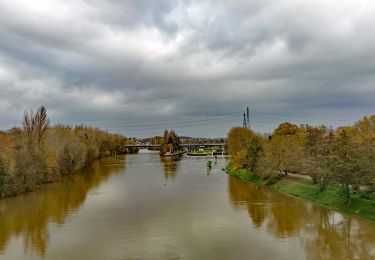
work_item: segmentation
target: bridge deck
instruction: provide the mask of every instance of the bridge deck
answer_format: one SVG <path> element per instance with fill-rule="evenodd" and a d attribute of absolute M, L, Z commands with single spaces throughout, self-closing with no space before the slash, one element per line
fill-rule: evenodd
<path fill-rule="evenodd" d="M 226 143 L 208 143 L 206 144 L 181 144 L 182 147 L 201 147 L 199 146 L 208 147 L 221 147 L 226 146 Z M 162 147 L 162 145 L 148 144 L 132 144 L 130 145 L 125 145 L 125 147 L 130 147 L 147 148 L 155 148 Z"/>

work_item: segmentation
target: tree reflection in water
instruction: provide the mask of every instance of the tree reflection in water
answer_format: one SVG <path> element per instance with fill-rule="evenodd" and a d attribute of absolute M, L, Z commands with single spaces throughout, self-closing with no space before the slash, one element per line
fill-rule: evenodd
<path fill-rule="evenodd" d="M 253 185 L 229 176 L 228 180 L 230 201 L 235 208 L 240 208 L 247 207 L 250 219 L 255 228 L 266 227 L 266 232 L 271 233 L 276 239 L 281 239 L 294 237 L 300 239 L 304 245 L 307 259 L 375 259 L 375 229 L 372 222 L 364 220 L 348 215 L 343 215 L 339 213 L 309 202 L 283 195 L 277 192 Z"/>
<path fill-rule="evenodd" d="M 24 245 L 25 251 L 32 250 L 44 257 L 49 237 L 48 224 L 52 223 L 63 224 L 71 212 L 79 208 L 86 199 L 88 192 L 107 179 L 111 174 L 125 171 L 125 164 L 124 157 L 118 157 L 94 162 L 91 166 L 74 175 L 65 177 L 62 182 L 46 185 L 37 191 L 0 201 L 0 253 L 5 249 L 9 240 L 14 236 L 18 237 L 21 236 L 24 238 Z"/>
<path fill-rule="evenodd" d="M 166 184 L 170 179 L 172 181 L 175 177 L 180 161 L 182 157 L 181 155 L 177 155 L 175 156 L 161 156 L 160 159 L 164 166 L 164 174 Z"/>
<path fill-rule="evenodd" d="M 286 196 L 268 189 L 262 188 L 222 174 L 214 174 L 209 177 L 205 176 L 205 163 L 190 164 L 182 165 L 178 158 L 168 158 L 150 157 L 152 165 L 147 164 L 143 165 L 144 157 L 127 156 L 129 172 L 123 176 L 115 176 L 127 178 L 126 183 L 119 183 L 116 178 L 111 178 L 112 185 L 107 186 L 103 196 L 94 196 L 93 189 L 108 180 L 117 172 L 124 172 L 124 157 L 99 161 L 79 174 L 65 178 L 61 183 L 46 185 L 38 191 L 21 196 L 0 201 L 0 252 L 6 257 L 8 252 L 16 260 L 18 255 L 19 241 L 23 242 L 25 250 L 24 256 L 34 257 L 36 252 L 40 255 L 35 258 L 49 257 L 52 259 L 68 248 L 70 252 L 75 244 L 74 255 L 96 256 L 100 259 L 120 259 L 123 254 L 129 255 L 128 250 L 143 251 L 146 244 L 156 246 L 147 248 L 152 253 L 159 252 L 159 246 L 165 242 L 155 245 L 154 241 L 159 240 L 160 236 L 170 232 L 170 241 L 175 241 L 183 237 L 187 238 L 177 245 L 173 253 L 180 253 L 185 247 L 194 254 L 203 248 L 212 249 L 223 250 L 223 253 L 240 256 L 249 256 L 249 243 L 262 254 L 275 246 L 276 250 L 266 257 L 260 259 L 274 259 L 278 257 L 279 249 L 284 243 L 296 249 L 298 257 L 310 259 L 375 259 L 375 228 L 373 222 L 335 212 L 306 201 Z M 171 180 L 180 172 L 191 170 L 196 173 L 174 181 L 174 189 L 163 189 L 158 181 Z M 103 221 L 100 226 L 97 221 L 97 207 L 87 211 L 92 201 L 96 206 L 109 206 L 101 210 L 107 213 L 101 216 Z M 196 246 L 186 247 L 186 243 L 203 235 L 208 235 Z M 84 236 L 76 238 L 71 231 L 83 224 L 88 226 L 82 226 Z M 243 210 L 245 215 L 242 221 L 231 226 L 231 216 L 241 217 Z M 190 188 L 181 188 L 190 182 L 197 193 L 192 196 Z M 231 202 L 229 206 L 225 198 L 216 196 L 228 196 L 221 193 L 227 190 Z M 111 193 L 124 186 L 128 188 L 119 193 Z M 70 234 L 66 237 L 59 238 L 58 232 Z M 96 234 L 104 234 L 112 239 L 103 240 L 101 236 Z M 252 224 L 245 228 L 241 226 L 248 221 Z M 119 258 L 108 254 L 117 251 Z M 160 161 L 164 164 L 164 173 L 160 166 Z M 181 201 L 190 203 L 180 207 Z M 171 203 L 161 203 L 165 208 L 156 203 L 166 201 Z M 269 244 L 262 249 L 264 241 Z M 238 257 L 230 259 L 245 259 L 245 257 Z M 185 227 L 185 223 L 195 223 Z M 152 171 L 142 175 L 145 170 Z M 232 207 L 239 211 L 234 213 Z M 69 223 L 78 220 L 75 224 Z M 103 199 L 102 204 L 97 205 Z M 82 249 L 85 244 L 89 245 Z"/>

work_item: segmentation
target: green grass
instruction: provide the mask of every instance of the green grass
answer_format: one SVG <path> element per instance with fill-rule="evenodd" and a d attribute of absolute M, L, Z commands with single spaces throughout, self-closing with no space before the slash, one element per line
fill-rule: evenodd
<path fill-rule="evenodd" d="M 314 201 L 320 204 L 329 206 L 334 207 L 338 207 L 345 204 L 346 201 L 344 192 L 342 188 L 338 185 L 331 185 L 326 188 L 322 193 L 319 187 L 315 185 L 298 182 L 287 180 L 282 180 L 271 186 L 275 189 L 281 192 L 313 201 Z"/>
<path fill-rule="evenodd" d="M 275 184 L 280 181 L 281 177 L 277 174 L 273 174 L 262 183 L 266 186 L 269 187 Z"/>
<path fill-rule="evenodd" d="M 247 181 L 260 185 L 266 185 L 282 193 L 312 201 L 321 205 L 336 209 L 340 211 L 352 214 L 375 221 L 375 200 L 373 194 L 365 196 L 362 194 L 358 194 L 352 195 L 350 202 L 347 201 L 343 187 L 337 184 L 330 184 L 322 193 L 319 186 L 309 183 L 305 180 L 287 180 L 285 179 L 279 180 L 278 176 L 272 176 L 268 179 L 264 181 L 258 176 L 245 169 L 237 170 L 233 165 L 229 164 L 226 168 L 226 172 L 235 177 Z"/>
<path fill-rule="evenodd" d="M 353 196 L 349 205 L 340 209 L 344 212 L 345 212 L 357 215 L 375 221 L 375 201 L 361 198 L 358 196 Z"/>
<path fill-rule="evenodd" d="M 227 173 L 237 178 L 247 181 L 257 184 L 261 184 L 261 179 L 259 176 L 252 173 L 249 170 L 245 169 L 236 170 L 236 169 L 232 164 L 228 164 L 228 165 L 225 170 L 226 170 Z"/>
<path fill-rule="evenodd" d="M 237 171 L 233 174 L 232 174 L 233 176 L 243 180 L 251 182 L 257 184 L 261 184 L 261 178 L 258 176 L 245 169 L 242 169 Z"/>

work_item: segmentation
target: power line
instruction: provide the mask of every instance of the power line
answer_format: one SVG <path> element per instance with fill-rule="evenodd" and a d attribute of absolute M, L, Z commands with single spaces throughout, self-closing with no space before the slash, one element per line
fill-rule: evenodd
<path fill-rule="evenodd" d="M 164 124 L 157 126 L 158 125 L 144 126 L 137 126 L 139 125 L 133 126 L 132 125 L 126 126 L 111 126 L 112 129 L 125 129 L 134 130 L 153 129 L 158 129 L 165 128 L 178 127 L 197 126 L 203 126 L 203 125 L 208 123 L 212 125 L 213 124 L 211 122 L 207 122 L 207 120 L 201 121 L 179 122 L 172 124 Z M 238 120 L 235 118 L 225 118 L 227 119 L 215 120 L 214 124 L 215 122 L 219 123 L 223 123 L 227 122 L 233 124 Z"/>
<path fill-rule="evenodd" d="M 141 124 L 132 124 L 125 121 L 117 121 L 120 123 L 120 127 L 122 124 L 126 124 L 131 127 L 133 126 L 136 127 L 140 127 L 157 126 L 161 126 L 171 124 L 177 124 L 196 123 L 200 123 L 210 121 L 218 120 L 222 120 L 233 119 L 233 117 L 231 117 L 225 116 L 227 117 L 222 117 L 220 118 L 216 117 L 200 119 L 185 121 L 176 120 L 172 121 L 164 122 L 157 122 Z"/>
<path fill-rule="evenodd" d="M 195 127 L 197 126 L 201 128 L 205 125 L 217 122 L 217 124 L 223 124 L 227 122 L 236 125 L 235 123 L 239 119 L 232 115 L 238 115 L 238 113 L 228 113 L 219 115 L 202 117 L 198 118 L 194 116 L 175 119 L 160 120 L 152 122 L 136 121 L 130 121 L 122 119 L 121 120 L 101 121 L 92 121 L 86 123 L 100 123 L 98 124 L 93 124 L 99 126 L 103 124 L 109 125 L 113 123 L 118 125 L 109 127 L 103 126 L 103 128 L 112 129 L 121 129 L 131 131 L 155 129 L 177 127 Z M 284 115 L 276 113 L 271 113 L 251 110 L 253 116 L 252 121 L 258 125 L 260 124 L 275 125 L 276 123 L 269 122 L 271 117 L 279 120 L 277 121 L 297 121 L 309 124 L 319 124 L 326 123 L 330 124 L 333 122 L 342 122 L 346 124 L 350 124 L 349 120 L 344 120 L 338 119 L 332 120 L 324 118 L 318 118 L 294 116 Z M 247 108 L 246 115 L 246 121 L 244 117 L 243 125 L 250 126 L 250 112 Z M 5 127 L 11 127 L 12 122 L 0 123 L 0 126 Z"/>
<path fill-rule="evenodd" d="M 159 120 L 153 122 L 148 118 L 134 121 L 134 120 L 123 119 L 109 120 L 98 120 L 92 121 L 94 120 L 85 121 L 88 123 L 105 123 L 124 122 L 129 124 L 144 125 L 156 123 L 182 121 L 191 120 L 198 117 L 196 116 L 182 116 L 184 117 L 179 117 L 175 119 L 157 119 Z M 207 116 L 205 117 L 214 118 L 227 117 L 239 114 L 237 112 L 236 113 L 232 113 L 220 114 L 211 116 Z M 202 122 L 203 121 L 208 119 L 202 118 Z M 150 122 L 151 123 L 145 123 L 146 120 Z M 79 124 L 82 122 L 78 123 Z"/>
<path fill-rule="evenodd" d="M 272 113 L 257 111 L 252 110 L 253 113 L 266 115 L 274 117 L 282 118 L 287 119 L 291 119 L 295 120 L 296 119 L 305 120 L 308 118 L 306 117 L 294 116 L 284 115 L 276 113 Z M 320 119 L 314 118 L 316 119 L 312 119 L 313 120 L 325 121 L 329 121 L 331 122 L 334 120 L 325 118 L 318 118 Z M 339 119 L 335 119 L 334 121 L 339 122 L 348 123 L 348 120 Z M 310 119 L 311 120 L 311 117 Z"/>
<path fill-rule="evenodd" d="M 229 113 L 225 114 L 212 116 L 203 117 L 205 118 L 193 119 L 198 117 L 193 116 L 181 118 L 174 119 L 158 120 L 153 122 L 149 121 L 145 123 L 145 120 L 149 120 L 149 119 L 133 121 L 124 119 L 105 121 L 90 121 L 84 122 L 90 124 L 101 123 L 106 124 L 111 123 L 115 123 L 131 125 L 136 127 L 151 126 L 159 126 L 164 125 L 170 123 L 186 123 L 203 122 L 229 118 L 233 118 L 232 116 L 239 113 Z M 347 121 L 349 120 L 337 119 L 334 120 L 325 118 L 316 118 L 296 116 L 285 115 L 276 113 L 271 113 L 252 110 L 251 112 L 255 116 L 260 116 L 264 117 L 264 116 L 276 118 L 282 120 L 301 120 L 305 122 L 312 122 L 316 123 L 329 122 L 336 121 L 334 122 L 351 123 Z M 249 126 L 250 124 L 250 110 L 246 115 L 246 125 Z"/>

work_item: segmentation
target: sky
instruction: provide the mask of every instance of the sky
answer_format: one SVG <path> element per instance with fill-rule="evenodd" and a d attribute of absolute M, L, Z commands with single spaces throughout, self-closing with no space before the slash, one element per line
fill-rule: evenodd
<path fill-rule="evenodd" d="M 242 114 L 249 105 L 251 128 L 258 132 L 270 132 L 280 123 L 286 121 L 316 125 L 323 124 L 337 126 L 351 124 L 366 115 L 375 114 L 375 2 L 371 0 L 261 0 L 200 0 L 196 1 L 160 0 L 63 0 L 11 0 L 0 0 L 0 130 L 20 125 L 24 109 L 35 109 L 44 104 L 53 124 L 84 124 L 123 134 L 130 137 L 144 137 L 162 134 L 165 128 L 174 128 L 178 134 L 199 137 L 225 137 L 232 126 L 242 126 Z"/>

